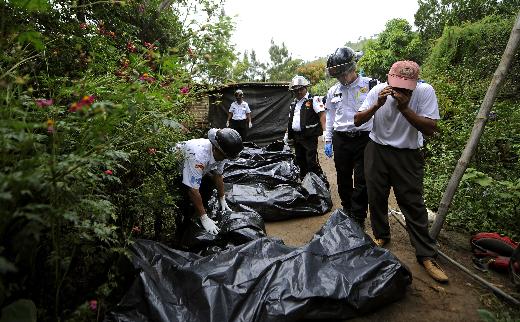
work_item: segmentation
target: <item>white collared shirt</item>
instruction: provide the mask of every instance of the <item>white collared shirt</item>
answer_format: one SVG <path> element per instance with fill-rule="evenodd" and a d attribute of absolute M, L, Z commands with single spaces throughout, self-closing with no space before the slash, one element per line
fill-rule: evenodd
<path fill-rule="evenodd" d="M 251 112 L 247 102 L 243 101 L 239 105 L 235 100 L 231 105 L 229 111 L 229 112 L 233 114 L 232 117 L 233 120 L 242 120 L 246 119 L 246 114 Z"/>
<path fill-rule="evenodd" d="M 338 82 L 327 91 L 326 108 L 327 111 L 325 141 L 332 141 L 332 132 L 335 131 L 345 132 L 360 131 L 370 131 L 372 127 L 372 120 L 371 120 L 357 128 L 354 124 L 354 116 L 358 111 L 366 97 L 369 91 L 369 81 L 372 79 L 368 77 L 358 76 L 358 78 L 348 85 L 343 85 Z"/>
<path fill-rule="evenodd" d="M 300 113 L 302 105 L 309 97 L 309 93 L 305 93 L 307 94 L 301 99 L 297 102 L 295 107 L 294 112 L 292 124 L 292 130 L 295 131 L 301 131 L 300 117 Z M 314 112 L 318 114 L 319 113 L 325 111 L 325 110 L 321 97 L 317 96 L 314 96 L 312 101 L 313 107 Z"/>
<path fill-rule="evenodd" d="M 423 134 L 411 125 L 397 108 L 397 102 L 393 97 L 388 96 L 385 104 L 378 109 L 373 118 L 373 127 L 369 137 L 378 144 L 400 148 L 417 149 L 423 146 Z M 408 105 L 417 115 L 435 120 L 440 119 L 437 100 L 435 92 L 432 86 L 426 83 L 419 83 L 413 92 Z M 381 83 L 373 88 L 368 95 L 361 108 L 360 111 L 365 110 L 373 106 L 377 101 L 379 93 L 389 84 Z"/>
<path fill-rule="evenodd" d="M 209 172 L 214 171 L 218 174 L 223 174 L 224 161 L 217 161 L 214 159 L 211 141 L 207 139 L 193 139 L 187 141 L 181 142 L 176 145 L 176 148 L 183 154 L 184 158 L 182 173 L 183 176 L 182 183 L 192 188 L 199 189 L 203 176 Z"/>

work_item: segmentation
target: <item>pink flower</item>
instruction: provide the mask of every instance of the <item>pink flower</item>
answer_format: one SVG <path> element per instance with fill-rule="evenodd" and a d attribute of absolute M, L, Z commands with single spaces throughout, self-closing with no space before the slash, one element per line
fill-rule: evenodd
<path fill-rule="evenodd" d="M 87 29 L 87 24 L 86 23 L 82 23 L 79 25 L 80 29 L 84 29 L 83 30 Z"/>
<path fill-rule="evenodd" d="M 97 311 L 97 307 L 98 303 L 97 300 L 93 300 L 95 299 L 88 301 L 88 308 L 93 311 Z"/>
<path fill-rule="evenodd" d="M 149 83 L 153 83 L 155 80 L 156 79 L 148 74 L 149 73 L 144 73 L 143 75 L 139 77 L 139 80 L 148 82 Z"/>
<path fill-rule="evenodd" d="M 108 170 L 110 169 L 106 170 L 103 172 L 107 175 L 112 175 L 113 174 L 112 170 Z"/>
<path fill-rule="evenodd" d="M 185 86 L 180 89 L 181 94 L 188 94 L 189 92 L 189 87 Z"/>
<path fill-rule="evenodd" d="M 148 148 L 148 154 L 153 155 L 157 154 L 156 153 L 156 149 L 154 148 Z"/>
<path fill-rule="evenodd" d="M 54 102 L 53 99 L 36 99 L 35 102 L 36 105 L 41 108 L 42 107 L 47 107 L 53 105 Z"/>
<path fill-rule="evenodd" d="M 144 4 L 140 4 L 138 7 L 138 11 L 139 13 L 143 13 L 145 11 L 145 7 Z"/>
<path fill-rule="evenodd" d="M 132 233 L 139 234 L 141 233 L 141 228 L 138 226 L 134 226 L 132 229 Z"/>

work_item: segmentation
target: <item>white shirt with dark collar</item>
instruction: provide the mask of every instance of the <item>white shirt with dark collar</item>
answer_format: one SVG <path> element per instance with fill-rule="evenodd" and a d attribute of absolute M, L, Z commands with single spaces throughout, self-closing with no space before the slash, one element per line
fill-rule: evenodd
<path fill-rule="evenodd" d="M 364 131 L 370 131 L 372 127 L 372 120 L 358 127 L 354 126 L 354 116 L 358 111 L 366 97 L 369 91 L 369 81 L 372 79 L 368 77 L 358 76 L 358 78 L 348 85 L 343 85 L 339 82 L 332 86 L 327 93 L 326 104 L 327 115 L 326 122 L 326 127 L 325 140 L 328 141 L 332 140 L 332 132 L 335 131 L 345 132 Z"/>
<path fill-rule="evenodd" d="M 303 98 L 298 101 L 297 102 L 294 111 L 293 119 L 292 124 L 292 130 L 297 132 L 301 131 L 300 116 L 300 114 L 301 108 L 303 104 L 309 97 L 309 93 L 306 93 L 306 94 Z M 318 114 L 319 113 L 325 111 L 325 110 L 321 97 L 317 96 L 314 96 L 312 102 L 313 106 L 313 110 Z"/>

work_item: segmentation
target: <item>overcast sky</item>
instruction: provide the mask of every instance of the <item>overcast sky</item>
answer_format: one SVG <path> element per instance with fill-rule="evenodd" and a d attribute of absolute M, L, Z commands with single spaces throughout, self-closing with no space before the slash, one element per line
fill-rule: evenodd
<path fill-rule="evenodd" d="M 337 48 L 342 46 L 348 41 L 357 41 L 359 37 L 369 37 L 384 30 L 385 23 L 389 20 L 395 18 L 405 18 L 413 27 L 414 15 L 418 8 L 417 0 L 307 0 L 226 0 L 225 9 L 227 15 L 233 17 L 236 27 L 232 40 L 239 52 L 255 50 L 258 58 L 264 62 L 269 60 L 268 50 L 272 38 L 279 46 L 283 41 L 293 58 L 298 58 L 308 61 L 327 56 Z"/>

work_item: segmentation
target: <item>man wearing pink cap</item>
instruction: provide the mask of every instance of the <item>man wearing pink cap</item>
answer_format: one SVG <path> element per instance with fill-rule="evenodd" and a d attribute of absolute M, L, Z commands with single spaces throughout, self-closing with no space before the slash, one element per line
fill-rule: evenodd
<path fill-rule="evenodd" d="M 369 136 L 370 140 L 365 149 L 364 167 L 370 208 L 372 228 L 376 244 L 381 247 L 390 242 L 390 229 L 388 221 L 388 199 L 390 188 L 393 187 L 397 202 L 406 220 L 407 228 L 412 245 L 415 247 L 417 260 L 421 263 L 432 278 L 440 282 L 448 282 L 448 277 L 436 261 L 437 252 L 434 240 L 429 236 L 427 212 L 423 197 L 424 160 L 420 150 L 423 145 L 423 135 L 432 135 L 437 129 L 436 121 L 440 118 L 436 95 L 432 86 L 419 80 L 419 65 L 412 61 L 398 61 L 392 65 L 388 75 L 388 82 L 377 85 L 370 91 L 354 119 L 356 127 L 372 119 L 373 126 Z"/>

